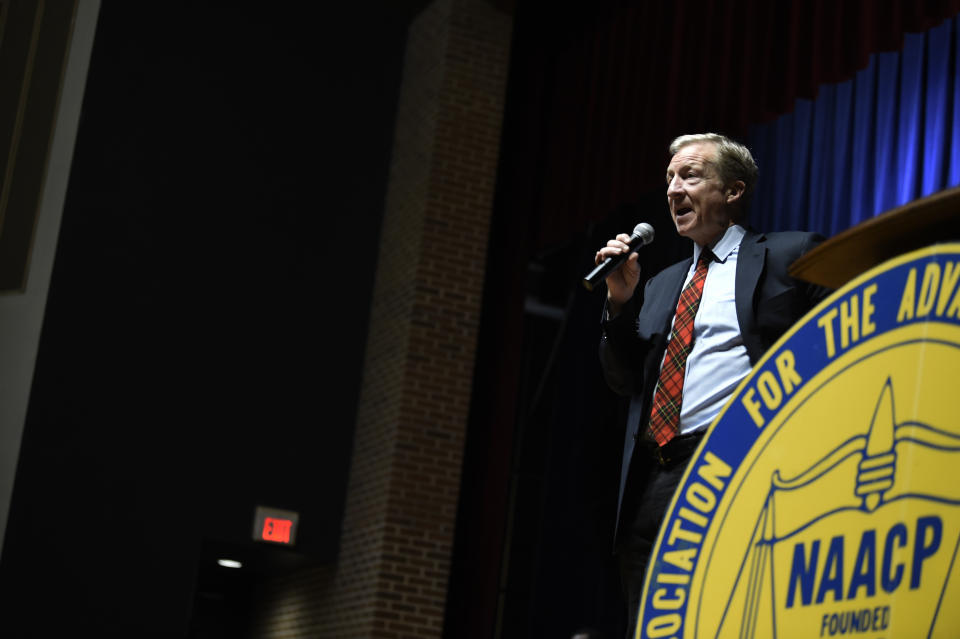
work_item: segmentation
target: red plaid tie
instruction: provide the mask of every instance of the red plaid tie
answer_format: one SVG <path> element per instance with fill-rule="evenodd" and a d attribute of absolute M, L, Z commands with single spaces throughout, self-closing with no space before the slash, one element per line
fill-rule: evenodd
<path fill-rule="evenodd" d="M 702 290 L 712 256 L 709 250 L 703 249 L 697 267 L 691 280 L 681 293 L 671 334 L 655 391 L 649 427 L 650 434 L 661 447 L 671 440 L 678 432 L 686 361 L 693 344 L 694 321 L 702 296 Z"/>

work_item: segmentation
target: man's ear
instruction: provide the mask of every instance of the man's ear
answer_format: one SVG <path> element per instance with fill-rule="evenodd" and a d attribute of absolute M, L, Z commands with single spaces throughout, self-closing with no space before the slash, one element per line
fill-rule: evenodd
<path fill-rule="evenodd" d="M 727 204 L 731 204 L 740 200 L 744 194 L 745 188 L 745 184 L 742 180 L 737 180 L 726 187 L 725 192 Z"/>

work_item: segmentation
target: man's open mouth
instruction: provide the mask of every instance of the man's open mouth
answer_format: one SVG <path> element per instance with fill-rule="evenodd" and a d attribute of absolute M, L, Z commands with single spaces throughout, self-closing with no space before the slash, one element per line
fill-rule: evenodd
<path fill-rule="evenodd" d="M 682 207 L 677 209 L 675 214 L 678 218 L 692 211 L 692 207 Z"/>

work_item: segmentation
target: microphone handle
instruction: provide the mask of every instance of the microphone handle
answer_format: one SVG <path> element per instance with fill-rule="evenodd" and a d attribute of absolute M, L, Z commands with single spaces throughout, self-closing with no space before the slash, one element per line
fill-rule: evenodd
<path fill-rule="evenodd" d="M 613 256 L 609 257 L 600 264 L 595 267 L 583 280 L 584 287 L 589 291 L 593 291 L 595 286 L 604 280 L 611 272 L 615 270 L 638 248 L 643 245 L 643 238 L 638 235 L 633 235 L 629 241 L 630 250 L 626 252 Z"/>

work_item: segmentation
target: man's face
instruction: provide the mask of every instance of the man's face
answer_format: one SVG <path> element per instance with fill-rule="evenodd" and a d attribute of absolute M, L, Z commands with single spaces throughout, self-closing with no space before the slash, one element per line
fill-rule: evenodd
<path fill-rule="evenodd" d="M 716 170 L 716 147 L 712 142 L 688 144 L 677 151 L 669 163 L 666 176 L 668 205 L 679 235 L 692 239 L 700 245 L 706 245 L 719 237 L 733 222 L 733 203 L 742 195 L 742 182 L 736 182 L 732 188 L 725 188 Z"/>

